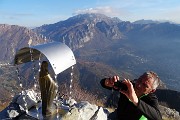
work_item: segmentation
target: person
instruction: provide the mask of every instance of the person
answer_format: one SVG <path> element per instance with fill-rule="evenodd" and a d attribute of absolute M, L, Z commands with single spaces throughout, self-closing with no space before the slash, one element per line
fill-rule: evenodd
<path fill-rule="evenodd" d="M 159 108 L 158 100 L 155 94 L 154 93 L 156 89 L 160 83 L 160 80 L 158 76 L 155 72 L 151 71 L 147 71 L 138 78 L 138 79 L 131 81 L 128 79 L 124 79 L 121 84 L 123 84 L 127 86 L 127 90 L 119 90 L 120 92 L 120 97 L 118 102 L 118 106 L 116 110 L 112 113 L 110 114 L 108 118 L 111 120 L 162 120 L 162 117 Z M 118 90 L 117 86 L 115 86 L 115 83 L 119 81 L 119 76 L 113 76 L 113 77 L 102 79 L 100 83 L 101 83 L 102 87 L 106 88 L 107 89 L 111 89 Z"/>

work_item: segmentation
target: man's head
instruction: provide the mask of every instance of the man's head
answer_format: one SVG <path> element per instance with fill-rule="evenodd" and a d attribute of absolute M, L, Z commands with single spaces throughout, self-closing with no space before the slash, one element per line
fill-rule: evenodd
<path fill-rule="evenodd" d="M 146 72 L 138 78 L 137 83 L 136 81 L 135 89 L 139 92 L 143 94 L 148 94 L 154 92 L 155 92 L 156 88 L 159 86 L 160 82 L 160 80 L 158 76 L 155 72 L 151 71 L 147 71 L 149 72 Z"/>

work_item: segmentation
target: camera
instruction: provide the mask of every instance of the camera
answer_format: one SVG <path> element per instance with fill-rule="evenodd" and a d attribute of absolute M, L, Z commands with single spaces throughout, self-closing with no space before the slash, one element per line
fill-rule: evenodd
<path fill-rule="evenodd" d="M 123 81 L 116 81 L 118 82 L 114 82 L 114 86 L 118 88 L 115 90 L 125 90 L 126 91 L 128 89 L 126 85 L 123 83 L 121 82 Z"/>

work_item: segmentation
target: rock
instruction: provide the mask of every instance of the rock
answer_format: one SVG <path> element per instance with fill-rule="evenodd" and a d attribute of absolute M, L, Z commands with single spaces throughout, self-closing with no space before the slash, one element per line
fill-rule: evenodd
<path fill-rule="evenodd" d="M 105 108 L 99 107 L 99 110 L 98 110 L 96 115 L 93 117 L 92 116 L 93 119 L 91 120 L 107 120 L 107 114 L 104 109 Z"/>
<path fill-rule="evenodd" d="M 42 104 L 38 101 L 40 100 L 37 93 L 32 90 L 27 90 L 18 95 L 16 95 L 8 107 L 1 112 L 0 113 L 0 119 L 34 119 L 34 120 L 38 118 L 39 119 L 58 120 L 59 118 L 65 120 L 107 120 L 108 111 L 103 108 L 92 104 L 91 104 L 87 101 L 82 101 L 78 103 L 73 99 L 67 100 L 61 99 L 57 101 L 60 101 L 59 106 L 58 106 L 60 110 L 58 114 L 56 114 L 49 116 L 44 116 L 40 113 L 42 113 Z M 56 104 L 58 103 L 54 99 L 53 103 Z M 35 108 L 38 106 L 38 109 Z"/>
<path fill-rule="evenodd" d="M 73 106 L 78 103 L 73 99 L 68 99 L 70 100 L 64 101 L 67 103 L 64 103 L 70 106 Z"/>
<path fill-rule="evenodd" d="M 40 102 L 40 98 L 36 92 L 33 91 L 35 90 L 29 89 L 31 90 L 22 91 L 21 95 L 19 95 L 16 101 L 13 102 L 15 102 L 21 106 L 24 110 L 29 109 L 35 105 L 36 105 L 39 100 Z"/>
<path fill-rule="evenodd" d="M 86 120 L 91 118 L 95 113 L 98 109 L 99 108 L 95 105 L 93 105 L 86 101 L 82 101 L 76 105 L 77 110 L 78 108 L 79 116 L 83 119 L 81 120 L 85 120 L 86 118 Z"/>
<path fill-rule="evenodd" d="M 13 118 L 17 117 L 19 114 L 17 110 L 7 110 L 8 116 L 8 117 Z"/>
<path fill-rule="evenodd" d="M 27 109 L 29 109 L 37 104 L 37 102 L 41 99 L 37 96 L 39 95 L 31 89 L 25 91 L 24 92 L 23 90 L 21 94 L 15 96 L 9 106 L 5 108 L 1 113 L 0 111 L 0 119 L 4 119 L 15 118 L 22 115 L 23 114 L 29 110 Z"/>
<path fill-rule="evenodd" d="M 17 103 L 10 103 L 10 105 L 4 109 L 4 110 L 0 112 L 0 120 L 9 119 L 15 118 L 20 115 L 24 113 L 24 111 L 22 111 Z"/>
<path fill-rule="evenodd" d="M 176 120 L 180 120 L 180 117 L 179 112 L 174 109 L 170 109 L 170 108 L 164 106 L 160 106 L 160 110 L 163 117 L 163 119 Z"/>
<path fill-rule="evenodd" d="M 81 102 L 74 105 L 76 106 L 69 111 L 71 112 L 69 112 L 62 117 L 63 120 L 72 120 L 70 119 L 79 120 L 107 120 L 107 115 L 104 111 L 102 107 L 99 107 L 95 105 L 93 105 L 86 101 L 81 101 Z"/>

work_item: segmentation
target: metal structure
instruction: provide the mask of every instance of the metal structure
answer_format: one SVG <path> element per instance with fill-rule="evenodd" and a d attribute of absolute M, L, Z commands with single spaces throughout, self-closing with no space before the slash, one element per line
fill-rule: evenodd
<path fill-rule="evenodd" d="M 15 56 L 14 63 L 16 65 L 28 62 L 31 62 L 31 55 L 30 50 L 34 51 L 32 53 L 34 60 L 38 60 L 41 54 L 42 54 L 47 58 L 51 65 L 56 75 L 60 73 L 70 67 L 77 63 L 76 62 L 76 61 L 73 53 L 69 47 L 63 43 L 57 42 L 50 42 L 52 43 L 48 43 L 35 46 L 26 47 L 21 49 L 17 52 Z"/>
<path fill-rule="evenodd" d="M 50 75 L 44 73 L 49 72 L 45 70 L 49 68 L 47 68 L 45 69 L 43 66 L 39 72 L 41 73 L 39 79 L 40 88 L 42 88 L 41 91 L 42 104 L 43 102 L 44 104 L 42 107 L 42 114 L 45 115 L 49 113 L 50 112 L 46 110 L 51 110 L 50 108 L 52 107 L 54 96 L 52 96 L 52 92 L 55 96 L 57 93 L 58 89 L 57 90 L 58 87 L 56 79 L 57 75 L 62 72 L 68 68 L 72 66 L 72 70 L 73 69 L 73 65 L 76 64 L 76 61 L 73 53 L 69 47 L 63 43 L 57 42 L 50 42 L 52 43 L 48 43 L 34 46 L 25 47 L 21 49 L 17 52 L 15 56 L 14 63 L 16 65 L 23 64 L 28 62 L 32 62 L 36 60 L 38 60 L 39 61 L 39 65 L 40 67 L 40 59 L 42 55 L 45 56 L 51 65 L 52 68 L 55 74 L 54 79 L 55 77 L 55 81 L 50 80 L 52 79 Z M 18 77 L 18 78 L 20 81 L 20 85 L 23 89 L 21 78 L 19 74 L 19 69 L 17 69 Z M 39 117 L 38 106 L 36 109 L 37 113 L 36 118 L 39 119 L 40 115 Z M 26 113 L 31 116 L 32 116 L 31 113 L 28 112 L 28 108 L 26 106 Z M 27 105 L 26 98 L 24 98 L 25 106 Z M 55 89 L 52 89 L 52 86 L 55 86 Z M 56 115 L 58 116 L 56 117 L 59 118 L 59 114 Z M 57 112 L 58 113 L 58 107 L 57 105 Z M 48 106 L 49 107 L 44 107 L 44 106 Z M 58 100 L 55 101 L 58 102 Z M 35 75 L 34 78 L 35 80 Z M 72 78 L 71 81 L 72 83 Z M 48 93 L 47 91 L 48 89 Z M 48 97 L 48 101 L 47 99 Z"/>

